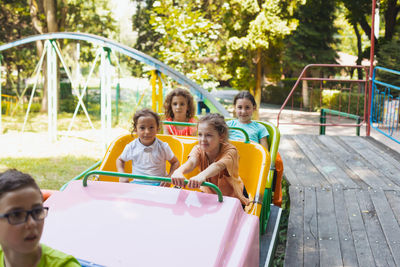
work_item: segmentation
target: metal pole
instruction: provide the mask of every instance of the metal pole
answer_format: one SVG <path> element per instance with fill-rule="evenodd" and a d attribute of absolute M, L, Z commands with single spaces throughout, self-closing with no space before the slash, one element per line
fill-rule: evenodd
<path fill-rule="evenodd" d="M 111 101 L 111 78 L 110 49 L 105 47 L 104 46 L 101 55 L 101 63 L 100 67 L 101 79 L 101 118 L 102 140 L 104 145 L 104 149 L 106 149 L 108 144 L 108 139 L 111 133 L 111 108 L 112 110 Z"/>
<path fill-rule="evenodd" d="M 23 125 L 22 130 L 22 132 L 24 132 L 30 110 L 33 100 L 34 94 L 36 90 L 39 79 L 40 72 L 42 69 L 44 57 L 48 49 L 46 48 L 49 46 L 51 46 L 50 41 L 46 41 L 44 45 L 44 48 L 40 59 L 36 68 L 35 82 L 33 87 L 29 101 L 27 110 L 25 116 Z"/>
<path fill-rule="evenodd" d="M 118 124 L 119 120 L 119 107 L 120 91 L 120 84 L 118 81 L 116 88 L 116 124 Z"/>
<path fill-rule="evenodd" d="M 368 99 L 368 105 L 366 117 L 367 124 L 366 133 L 367 136 L 370 136 L 370 122 L 371 104 L 372 84 L 371 74 L 373 73 L 374 61 L 374 56 L 375 38 L 374 34 L 375 16 L 376 0 L 373 0 L 372 3 L 371 25 L 371 42 L 370 57 L 370 61 L 369 78 Z"/>
<path fill-rule="evenodd" d="M 161 74 L 158 70 L 157 72 L 158 86 L 158 93 L 157 97 L 158 107 L 158 113 L 162 113 L 163 103 L 163 87 Z"/>
<path fill-rule="evenodd" d="M 54 47 L 54 40 L 50 40 L 50 45 L 47 46 L 47 80 L 48 102 L 48 130 L 49 138 L 52 142 L 56 141 L 57 137 L 57 59 L 56 52 Z"/>
<path fill-rule="evenodd" d="M 157 77 L 156 70 L 151 70 L 151 77 L 152 95 L 152 110 L 155 112 L 157 112 L 157 100 L 156 93 L 157 95 L 156 89 L 156 85 Z"/>
<path fill-rule="evenodd" d="M 325 124 L 326 122 L 326 114 L 324 109 L 321 109 L 320 122 L 321 123 L 320 128 L 320 135 L 325 135 L 325 128 L 326 126 L 322 124 Z"/>
<path fill-rule="evenodd" d="M 2 60 L 2 56 L 0 53 L 0 136 L 3 132 L 2 127 L 2 80 L 1 76 L 2 72 L 1 64 Z"/>

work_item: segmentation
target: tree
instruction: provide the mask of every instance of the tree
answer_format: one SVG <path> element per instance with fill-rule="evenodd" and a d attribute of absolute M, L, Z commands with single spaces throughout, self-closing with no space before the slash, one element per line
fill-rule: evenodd
<path fill-rule="evenodd" d="M 216 86 L 216 77 L 218 68 L 216 62 L 218 55 L 217 45 L 220 32 L 221 26 L 207 18 L 207 12 L 202 9 L 203 7 L 200 2 L 192 1 L 155 1 L 151 10 L 149 23 L 151 24 L 154 34 L 160 36 L 156 43 L 158 50 L 155 56 L 160 60 L 181 72 L 190 78 L 204 85 L 204 87 L 209 88 Z"/>
<path fill-rule="evenodd" d="M 34 31 L 38 34 L 61 31 L 78 31 L 97 34 L 107 37 L 115 30 L 115 22 L 112 18 L 107 5 L 108 2 L 104 0 L 96 1 L 92 0 L 88 1 L 78 0 L 28 0 L 30 11 L 32 24 Z M 47 82 L 45 81 L 43 90 L 42 111 L 47 111 Z M 42 41 L 37 41 L 36 43 L 38 56 L 42 54 L 44 45 Z M 43 73 L 46 74 L 46 68 L 43 66 Z M 86 53 L 86 57 L 90 57 L 91 53 Z M 60 43 L 61 47 L 64 43 Z"/>
<path fill-rule="evenodd" d="M 0 14 L 0 43 L 7 43 L 23 37 L 33 34 L 30 24 L 30 17 L 29 10 L 26 6 L 26 4 L 20 1 L 0 1 L 1 5 Z M 30 43 L 18 49 L 8 50 L 2 52 L 4 59 L 2 62 L 6 69 L 6 84 L 5 89 L 11 93 L 11 87 L 15 89 L 15 94 L 19 96 L 21 93 L 21 83 L 22 77 L 27 77 L 34 68 L 33 59 L 35 55 L 31 52 L 33 47 Z M 18 76 L 11 75 L 16 72 Z"/>
<path fill-rule="evenodd" d="M 294 27 L 294 25 L 288 16 L 289 11 L 297 1 L 287 1 L 283 3 L 276 0 L 254 1 L 248 0 L 244 1 L 232 0 L 228 2 L 227 12 L 224 17 L 224 27 L 228 33 L 226 46 L 222 48 L 221 58 L 225 66 L 232 77 L 231 82 L 234 87 L 253 91 L 258 106 L 261 101 L 261 89 L 262 81 L 265 75 L 275 76 L 280 70 L 276 63 L 280 61 L 280 56 L 282 49 L 282 41 L 285 36 L 289 34 Z"/>
<path fill-rule="evenodd" d="M 151 14 L 155 0 L 139 0 L 135 1 L 136 5 L 136 11 L 132 18 L 133 26 L 133 30 L 137 31 L 137 40 L 135 46 L 135 48 L 144 53 L 154 56 L 157 52 L 160 45 L 159 39 L 162 37 L 150 23 Z"/>
<path fill-rule="evenodd" d="M 298 19 L 298 26 L 292 34 L 286 38 L 285 42 L 284 65 L 284 72 L 288 77 L 297 76 L 304 66 L 315 63 L 336 63 L 336 59 L 337 55 L 332 46 L 336 41 L 333 36 L 337 31 L 333 24 L 334 18 L 335 0 L 309 0 L 303 5 L 301 5 L 295 13 L 295 18 Z"/>
<path fill-rule="evenodd" d="M 362 29 L 371 41 L 371 27 L 369 23 L 371 13 L 372 5 L 371 0 L 341 0 L 344 4 L 348 12 L 346 16 L 355 29 L 355 33 L 358 37 L 360 34 L 357 27 L 360 25 Z M 379 50 L 381 46 L 385 46 L 387 48 L 386 44 L 390 44 L 396 32 L 396 26 L 398 23 L 398 16 L 400 9 L 400 5 L 399 1 L 395 0 L 382 0 L 378 1 L 380 4 L 379 8 L 382 15 L 383 13 L 384 29 L 384 36 L 378 40 L 375 39 L 375 50 L 376 54 L 379 54 Z M 358 53 L 358 61 L 356 62 L 361 62 L 362 58 L 369 58 L 369 48 L 365 51 Z M 381 57 L 381 63 L 385 57 Z M 387 64 L 384 61 L 383 64 Z"/>
<path fill-rule="evenodd" d="M 332 46 L 335 42 L 334 35 L 337 31 L 333 23 L 334 20 L 335 0 L 308 0 L 305 4 L 300 6 L 295 15 L 299 22 L 299 25 L 293 33 L 285 40 L 286 44 L 284 56 L 284 73 L 289 76 L 298 75 L 305 65 L 316 63 L 336 63 L 336 53 Z M 307 81 L 303 81 L 302 91 L 303 105 L 308 108 L 309 105 L 308 86 Z M 306 73 L 306 76 L 310 74 Z"/>

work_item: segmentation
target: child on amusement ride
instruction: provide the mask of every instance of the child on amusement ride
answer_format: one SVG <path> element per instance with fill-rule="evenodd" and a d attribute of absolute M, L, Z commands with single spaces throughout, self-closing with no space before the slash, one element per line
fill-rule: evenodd
<path fill-rule="evenodd" d="M 48 212 L 48 208 L 43 206 L 43 196 L 38 186 L 35 181 L 30 175 L 12 169 L 0 174 L 0 266 L 33 266 L 37 267 L 52 266 L 64 266 L 69 267 L 80 266 L 77 260 L 73 257 L 39 243 L 41 238 L 44 224 L 44 220 Z"/>
<path fill-rule="evenodd" d="M 267 138 L 269 134 L 266 128 L 262 125 L 252 120 L 252 116 L 257 107 L 254 97 L 247 91 L 242 91 L 235 96 L 233 104 L 234 104 L 234 112 L 237 119 L 228 121 L 227 124 L 231 127 L 239 127 L 244 129 L 249 135 L 250 140 L 259 143 L 269 150 L 268 145 Z M 275 163 L 276 177 L 276 181 L 281 181 L 283 174 L 283 163 L 279 153 L 277 153 Z M 243 133 L 237 130 L 230 130 L 229 138 L 233 140 L 243 140 L 244 138 Z"/>
<path fill-rule="evenodd" d="M 132 136 L 135 131 L 138 137 L 126 146 L 116 162 L 118 172 L 124 172 L 125 162 L 132 160 L 132 174 L 139 175 L 144 175 L 164 177 L 169 176 L 178 168 L 179 164 L 178 160 L 167 143 L 163 142 L 156 137 L 156 135 L 160 127 L 160 117 L 154 112 L 148 109 L 143 109 L 136 112 L 132 121 Z M 137 183 L 151 185 L 160 185 L 159 182 L 140 180 L 142 179 L 136 179 L 132 182 Z M 170 165 L 171 165 L 169 174 L 166 173 L 166 161 L 169 161 Z M 120 182 L 129 182 L 129 179 L 120 177 Z M 161 183 L 162 187 L 168 184 Z"/>
<path fill-rule="evenodd" d="M 167 121 L 180 122 L 185 122 L 194 123 L 195 121 L 194 116 L 195 110 L 193 97 L 190 92 L 184 89 L 178 88 L 170 92 L 167 96 L 164 103 L 165 116 Z M 194 136 L 196 133 L 196 127 L 184 126 L 164 125 L 164 134 L 175 135 Z"/>
<path fill-rule="evenodd" d="M 190 153 L 187 161 L 172 174 L 172 183 L 177 186 L 183 187 L 185 178 L 184 174 L 191 172 L 195 167 L 199 167 L 200 173 L 195 176 L 190 178 L 187 186 L 190 188 L 200 188 L 203 192 L 214 193 L 209 187 L 201 187 L 201 184 L 206 181 L 217 185 L 220 189 L 223 195 L 239 198 L 243 206 L 250 204 L 244 185 L 238 173 L 239 159 L 238 152 L 235 146 L 228 142 L 228 128 L 222 115 L 209 113 L 200 119 L 198 125 L 198 140 L 199 144 L 194 147 Z"/>

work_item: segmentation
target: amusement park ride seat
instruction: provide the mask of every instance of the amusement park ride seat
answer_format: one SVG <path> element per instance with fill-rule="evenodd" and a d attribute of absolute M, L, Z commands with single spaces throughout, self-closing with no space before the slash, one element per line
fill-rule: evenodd
<path fill-rule="evenodd" d="M 117 172 L 116 161 L 123 151 L 126 145 L 128 144 L 136 138 L 136 135 L 133 136 L 129 134 L 119 137 L 110 144 L 107 150 L 100 166 L 98 170 L 104 171 Z M 158 135 L 157 138 L 164 142 L 167 142 L 171 148 L 174 154 L 178 159 L 180 163 L 183 155 L 183 145 L 177 137 L 169 135 Z M 104 176 L 99 175 L 99 181 L 110 181 L 119 182 L 119 177 Z M 127 161 L 125 165 L 125 173 L 132 173 L 132 165 L 131 161 Z M 170 166 L 167 161 L 167 171 L 169 170 Z"/>
<path fill-rule="evenodd" d="M 264 147 L 259 144 L 252 143 L 250 144 L 239 141 L 230 141 L 238 150 L 240 159 L 239 162 L 239 175 L 242 179 L 251 200 L 253 200 L 253 205 L 249 208 L 248 213 L 260 217 L 263 201 L 264 188 L 265 188 L 267 181 L 266 177 L 267 177 L 268 166 L 270 166 L 270 159 L 269 154 Z M 197 143 L 197 137 L 191 137 L 165 135 L 156 135 L 160 140 L 168 143 L 182 165 L 186 161 L 189 154 L 192 149 Z M 116 160 L 122 152 L 125 146 L 135 138 L 130 135 L 123 135 L 115 140 L 109 147 L 106 153 L 99 170 L 104 171 L 117 172 Z M 118 182 L 118 177 L 103 176 L 99 176 L 99 181 L 111 181 Z M 127 162 L 125 165 L 125 173 L 131 173 L 132 167 L 131 162 Z M 187 175 L 188 178 L 198 173 L 197 168 Z"/>

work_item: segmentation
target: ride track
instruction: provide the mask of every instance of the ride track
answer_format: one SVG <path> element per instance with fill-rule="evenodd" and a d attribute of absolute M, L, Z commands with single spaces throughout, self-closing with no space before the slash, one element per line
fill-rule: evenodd
<path fill-rule="evenodd" d="M 5 50 L 32 42 L 45 40 L 66 39 L 85 41 L 94 43 L 104 47 L 106 47 L 123 54 L 138 61 L 153 67 L 160 72 L 172 78 L 181 85 L 188 86 L 190 90 L 192 90 L 209 100 L 214 107 L 225 117 L 231 117 L 228 111 L 206 90 L 184 75 L 158 60 L 135 49 L 100 36 L 85 33 L 63 32 L 56 32 L 54 33 L 50 33 L 31 36 L 5 44 L 0 46 L 0 53 Z"/>

